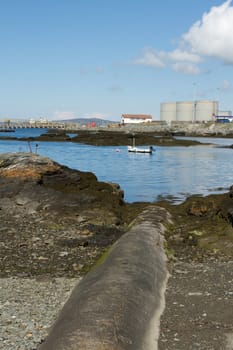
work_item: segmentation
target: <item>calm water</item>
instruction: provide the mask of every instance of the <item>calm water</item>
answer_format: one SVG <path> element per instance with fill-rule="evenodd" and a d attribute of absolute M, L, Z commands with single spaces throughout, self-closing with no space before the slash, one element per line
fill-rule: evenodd
<path fill-rule="evenodd" d="M 217 193 L 226 192 L 233 183 L 233 165 L 232 161 L 233 155 L 233 150 L 209 146 L 175 147 L 157 147 L 153 155 L 128 153 L 126 147 L 97 147 L 68 142 L 63 143 L 59 142 L 39 142 L 38 153 L 42 155 L 47 156 L 60 163 L 68 166 L 72 168 L 95 173 L 100 181 L 107 181 L 119 183 L 125 193 L 125 198 L 127 202 L 144 201 L 155 201 L 162 197 L 171 198 L 176 202 L 182 201 L 188 196 L 192 194 L 197 194 L 206 195 L 212 193 Z M 29 147 L 27 142 L 14 141 L 0 141 L 0 153 L 8 152 L 29 151 Z M 233 139 L 208 139 L 204 138 L 204 142 L 210 142 L 222 145 L 229 145 L 233 144 Z M 33 131 L 21 130 L 10 134 L 13 136 L 27 136 Z M 35 152 L 35 143 L 31 142 L 31 149 Z M 37 128 L 37 134 L 42 133 Z"/>

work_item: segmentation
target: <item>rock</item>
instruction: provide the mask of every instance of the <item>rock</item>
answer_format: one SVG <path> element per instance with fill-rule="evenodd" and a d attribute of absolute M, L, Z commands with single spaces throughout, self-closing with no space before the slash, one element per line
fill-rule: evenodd
<path fill-rule="evenodd" d="M 204 216 L 208 214 L 212 214 L 218 211 L 218 207 L 217 203 L 213 200 L 206 201 L 204 198 L 202 198 L 198 200 L 197 199 L 193 199 L 187 209 L 188 214 L 196 216 Z"/>
<path fill-rule="evenodd" d="M 228 217 L 229 221 L 233 227 L 233 207 L 231 208 L 229 208 L 227 212 Z"/>
<path fill-rule="evenodd" d="M 0 161 L 0 176 L 11 178 L 26 179 L 32 180 L 35 179 L 39 180 L 42 174 L 47 173 L 54 173 L 58 172 L 62 167 L 48 158 L 40 156 L 36 154 L 30 153 L 7 153 L 5 154 L 1 154 Z"/>
<path fill-rule="evenodd" d="M 56 276 L 75 276 L 85 273 L 95 262 L 104 250 L 114 243 L 124 232 L 126 225 L 147 205 L 143 204 L 129 205 L 123 201 L 123 192 L 118 184 L 99 182 L 94 174 L 70 169 L 59 164 L 48 158 L 30 153 L 0 154 L 0 211 L 1 229 L 0 244 L 1 248 L 0 255 L 1 262 L 0 269 L 0 276 L 28 276 L 52 274 Z"/>
<path fill-rule="evenodd" d="M 201 202 L 202 201 L 196 202 L 198 201 L 194 201 L 191 205 L 189 209 L 188 208 L 188 213 L 191 215 L 197 216 L 201 216 L 206 215 L 209 209 L 207 205 L 206 204 Z"/>
<path fill-rule="evenodd" d="M 14 197 L 15 203 L 20 206 L 26 206 L 29 204 L 35 211 L 38 207 L 39 203 L 41 208 L 45 208 L 56 209 L 63 208 L 68 211 L 79 207 L 86 207 L 98 202 L 102 204 L 105 202 L 112 207 L 123 204 L 123 192 L 118 185 L 99 182 L 94 174 L 87 172 L 83 172 L 72 170 L 66 167 L 61 166 L 50 159 L 31 153 L 19 153 L 17 154 L 4 154 L 0 156 L 0 186 L 0 193 L 2 198 L 9 197 L 9 191 L 12 193 L 10 197 Z"/>
<path fill-rule="evenodd" d="M 229 197 L 232 198 L 233 198 L 233 186 L 230 186 L 229 193 Z"/>
<path fill-rule="evenodd" d="M 208 211 L 208 209 L 206 205 L 195 202 L 194 201 L 188 211 L 188 213 L 191 215 L 198 216 L 202 216 L 206 214 Z"/>
<path fill-rule="evenodd" d="M 29 198 L 25 197 L 17 197 L 15 199 L 15 203 L 18 205 L 22 205 L 23 207 L 26 203 L 27 205 L 30 200 Z"/>

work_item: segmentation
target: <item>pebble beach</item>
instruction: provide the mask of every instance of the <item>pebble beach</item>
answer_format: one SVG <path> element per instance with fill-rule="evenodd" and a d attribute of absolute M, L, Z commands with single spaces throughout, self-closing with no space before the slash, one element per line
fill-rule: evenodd
<path fill-rule="evenodd" d="M 21 278 L 15 277 L 5 278 L 1 278 L 0 283 L 0 349 L 5 350 L 33 350 L 37 348 L 41 342 L 46 336 L 50 327 L 55 320 L 60 310 L 69 296 L 74 286 L 78 283 L 79 279 L 75 278 L 53 278 L 44 276 L 36 278 Z"/>

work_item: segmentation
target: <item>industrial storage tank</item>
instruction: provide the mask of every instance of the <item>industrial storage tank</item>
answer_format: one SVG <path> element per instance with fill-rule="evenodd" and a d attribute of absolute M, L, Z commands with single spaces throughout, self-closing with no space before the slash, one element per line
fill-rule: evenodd
<path fill-rule="evenodd" d="M 194 109 L 194 105 L 193 101 L 188 101 L 186 102 L 177 102 L 176 105 L 176 120 L 179 121 L 183 121 L 192 122 L 193 120 Z"/>
<path fill-rule="evenodd" d="M 176 119 L 176 102 L 165 102 L 160 104 L 160 119 L 161 121 L 165 121 L 169 124 L 171 121 L 175 121 Z"/>
<path fill-rule="evenodd" d="M 196 101 L 189 101 L 169 102 L 161 103 L 160 108 L 160 119 L 169 123 L 173 121 L 184 122 L 201 122 L 212 121 L 217 114 L 218 116 L 218 101 L 208 100 L 198 100 Z"/>
<path fill-rule="evenodd" d="M 218 113 L 218 102 L 216 101 L 202 100 L 204 101 L 196 101 L 194 104 L 194 121 L 200 122 L 203 121 L 209 121 L 213 120 L 213 116 L 217 115 Z"/>

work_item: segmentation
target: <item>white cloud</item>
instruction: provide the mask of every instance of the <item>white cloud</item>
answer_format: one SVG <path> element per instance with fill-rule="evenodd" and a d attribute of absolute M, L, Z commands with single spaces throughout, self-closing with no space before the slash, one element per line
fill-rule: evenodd
<path fill-rule="evenodd" d="M 201 60 L 200 56 L 194 53 L 190 52 L 186 50 L 177 49 L 169 53 L 167 53 L 167 58 L 171 60 L 171 61 L 186 62 L 199 63 Z"/>
<path fill-rule="evenodd" d="M 185 74 L 196 75 L 200 74 L 200 70 L 198 66 L 191 63 L 185 62 L 177 62 L 172 65 L 172 69 L 175 71 L 180 72 Z"/>
<path fill-rule="evenodd" d="M 183 35 L 184 43 L 188 44 L 191 51 L 199 55 L 204 56 L 209 56 L 214 57 L 221 60 L 225 63 L 233 64 L 233 8 L 231 5 L 232 0 L 228 0 L 221 5 L 217 7 L 212 7 L 208 13 L 204 13 L 201 20 L 197 22 L 190 28 L 188 32 Z"/>
<path fill-rule="evenodd" d="M 134 61 L 134 64 L 160 68 L 163 68 L 169 65 L 173 70 L 187 74 L 191 74 L 195 75 L 200 73 L 200 69 L 196 66 L 201 60 L 200 56 L 194 53 L 185 50 L 177 49 L 173 51 L 169 52 L 161 51 L 157 51 L 150 48 L 145 50 L 144 49 L 144 53 L 142 57 Z"/>
<path fill-rule="evenodd" d="M 153 67 L 157 67 L 161 68 L 165 66 L 165 64 L 163 60 L 164 53 L 148 48 L 150 49 L 145 49 L 142 57 L 135 60 L 133 63 L 139 65 L 149 66 Z"/>
<path fill-rule="evenodd" d="M 133 62 L 134 64 L 160 68 L 169 67 L 175 71 L 194 75 L 202 73 L 199 65 L 206 57 L 210 57 L 218 59 L 226 64 L 233 64 L 233 6 L 231 6 L 232 0 L 227 0 L 222 5 L 213 7 L 207 12 L 203 14 L 202 18 L 191 26 L 188 32 L 182 35 L 178 48 L 167 52 L 149 48 L 145 49 L 141 57 L 137 59 Z"/>

